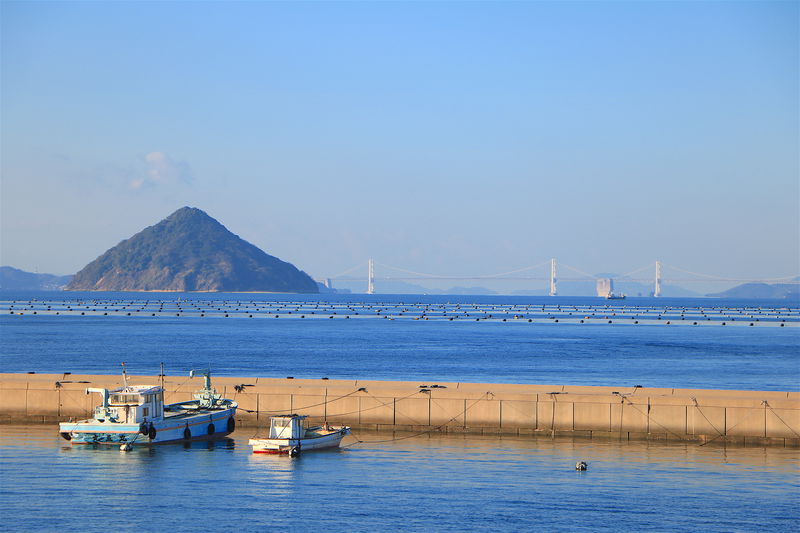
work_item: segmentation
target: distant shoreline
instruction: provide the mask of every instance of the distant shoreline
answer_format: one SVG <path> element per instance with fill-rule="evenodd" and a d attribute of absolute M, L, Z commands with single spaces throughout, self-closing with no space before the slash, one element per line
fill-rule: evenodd
<path fill-rule="evenodd" d="M 69 289 L 63 288 L 61 292 L 83 292 L 106 293 L 163 293 L 184 293 L 188 294 L 205 293 L 245 294 L 319 294 L 317 293 L 284 292 L 272 291 L 222 291 L 212 290 L 186 291 L 170 289 L 140 290 L 133 289 L 125 290 L 95 290 L 73 289 Z M 45 292 L 49 291 L 41 291 Z"/>

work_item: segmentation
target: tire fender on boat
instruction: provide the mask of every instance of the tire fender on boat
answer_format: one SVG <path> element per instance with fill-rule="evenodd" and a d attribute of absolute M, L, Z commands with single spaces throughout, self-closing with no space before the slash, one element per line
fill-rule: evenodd
<path fill-rule="evenodd" d="M 157 433 L 156 429 L 151 423 L 147 434 L 148 436 L 151 440 L 155 440 Z"/>
<path fill-rule="evenodd" d="M 212 423 L 210 423 L 207 429 L 208 435 L 213 435 L 215 432 L 215 425 Z"/>
<path fill-rule="evenodd" d="M 235 429 L 235 424 L 236 426 L 235 420 L 233 416 L 232 416 L 228 419 L 227 424 L 227 431 L 230 433 L 234 431 Z"/>
<path fill-rule="evenodd" d="M 191 439 L 191 431 L 188 425 L 187 425 L 184 430 L 183 435 L 184 439 L 188 440 Z"/>
<path fill-rule="evenodd" d="M 72 440 L 72 437 L 70 433 L 66 432 L 61 432 L 60 435 L 63 438 L 68 441 Z"/>

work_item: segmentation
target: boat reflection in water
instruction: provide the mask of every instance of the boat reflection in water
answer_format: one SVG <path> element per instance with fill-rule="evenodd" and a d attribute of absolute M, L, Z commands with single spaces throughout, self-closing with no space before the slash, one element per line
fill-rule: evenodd
<path fill-rule="evenodd" d="M 53 426 L 2 426 L 0 430 L 0 508 L 4 509 L 3 526 L 8 531 L 44 531 L 57 522 L 60 531 L 87 531 L 87 516 L 122 531 L 163 529 L 177 533 L 198 530 L 196 516 L 218 529 L 241 523 L 244 530 L 297 529 L 297 516 L 302 515 L 306 523 L 338 531 L 397 531 L 490 530 L 513 517 L 515 530 L 543 530 L 606 529 L 648 531 L 797 531 L 798 510 L 796 489 L 800 449 L 726 446 L 715 443 L 704 446 L 693 443 L 463 435 L 425 435 L 357 430 L 357 445 L 302 455 L 293 461 L 284 456 L 252 453 L 248 441 L 252 430 L 234 432 L 231 441 L 193 442 L 187 446 L 150 446 L 123 454 L 113 447 L 63 446 Z M 574 466 L 579 459 L 590 463 L 588 472 L 576 472 Z M 330 517 L 347 517 L 333 528 Z M 443 527 L 443 515 L 455 527 Z M 97 505 L 101 497 L 114 505 Z M 166 509 L 162 512 L 145 512 L 141 509 Z"/>

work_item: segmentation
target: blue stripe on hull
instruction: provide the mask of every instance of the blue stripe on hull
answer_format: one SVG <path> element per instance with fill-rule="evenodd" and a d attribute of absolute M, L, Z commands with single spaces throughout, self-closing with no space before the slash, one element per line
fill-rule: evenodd
<path fill-rule="evenodd" d="M 85 421 L 73 423 L 61 423 L 58 428 L 62 434 L 70 434 L 73 444 L 98 444 L 117 445 L 125 443 L 143 444 L 148 445 L 153 444 L 172 443 L 221 438 L 231 433 L 228 429 L 228 421 L 235 416 L 235 408 L 208 414 L 201 414 L 180 419 L 169 419 L 156 421 L 154 425 L 156 432 L 156 438 L 151 440 L 148 435 L 141 434 L 139 425 L 123 424 L 93 424 L 89 421 Z M 209 424 L 214 424 L 214 434 L 208 434 L 207 430 Z M 188 428 L 192 435 L 189 439 L 184 438 L 184 432 Z"/>
<path fill-rule="evenodd" d="M 223 432 L 216 432 L 212 435 L 203 435 L 193 436 L 189 439 L 179 438 L 167 440 L 162 440 L 152 441 L 146 436 L 142 435 L 140 439 L 136 440 L 126 434 L 127 440 L 120 440 L 119 435 L 109 434 L 100 435 L 101 439 L 93 440 L 93 434 L 87 434 L 83 435 L 77 434 L 72 437 L 72 444 L 91 445 L 116 445 L 126 443 L 131 443 L 137 445 L 171 444 L 172 443 L 209 440 L 223 438 L 231 433 L 227 431 Z"/>

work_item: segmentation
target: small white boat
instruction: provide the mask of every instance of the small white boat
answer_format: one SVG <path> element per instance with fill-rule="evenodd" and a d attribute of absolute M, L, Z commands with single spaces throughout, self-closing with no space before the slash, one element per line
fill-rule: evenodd
<path fill-rule="evenodd" d="M 339 446 L 342 439 L 350 433 L 350 428 L 346 426 L 332 427 L 328 425 L 312 427 L 306 427 L 304 422 L 307 417 L 303 415 L 292 414 L 271 417 L 270 424 L 269 438 L 263 439 L 249 439 L 249 445 L 253 447 L 253 453 L 288 454 L 294 457 L 304 451 L 327 448 L 334 448 Z"/>
<path fill-rule="evenodd" d="M 235 416 L 237 403 L 229 399 L 224 399 L 211 387 L 210 370 L 198 373 L 204 376 L 204 388 L 193 394 L 195 400 L 163 405 L 163 387 L 151 385 L 128 385 L 125 373 L 124 386 L 110 391 L 103 388 L 87 388 L 86 393 L 99 393 L 102 398 L 102 404 L 96 407 L 93 418 L 74 422 L 59 423 L 60 436 L 74 444 L 103 444 L 124 446 L 126 450 L 132 445 L 151 444 L 219 438 L 229 434 L 235 429 Z M 195 371 L 190 371 L 190 377 L 195 377 Z"/>

